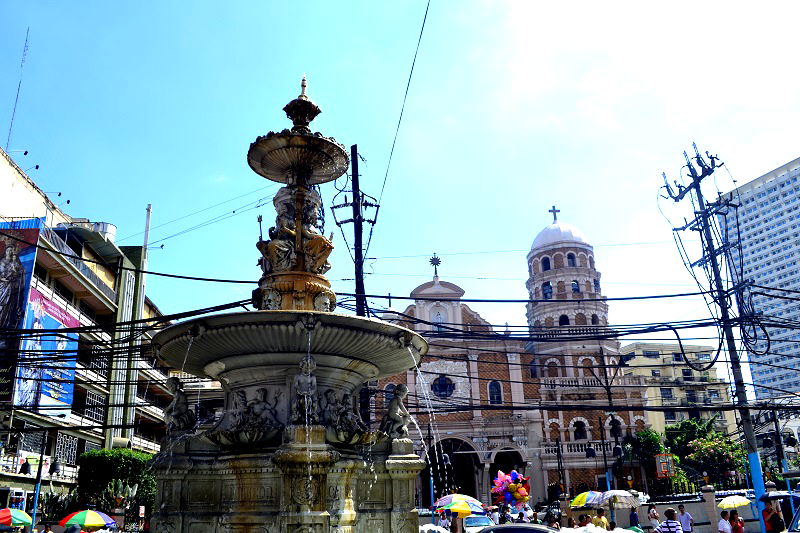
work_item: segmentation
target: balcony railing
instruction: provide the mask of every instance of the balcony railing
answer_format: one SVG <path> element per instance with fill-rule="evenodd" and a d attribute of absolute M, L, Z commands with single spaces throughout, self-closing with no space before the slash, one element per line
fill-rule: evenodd
<path fill-rule="evenodd" d="M 604 445 L 601 440 L 594 440 L 591 441 L 562 442 L 562 455 L 579 455 L 585 457 L 586 449 L 590 444 L 595 450 L 598 455 L 602 455 L 604 446 L 606 453 L 610 456 L 613 452 L 614 440 L 608 441 L 607 439 Z M 548 455 L 557 455 L 557 445 L 554 443 L 546 443 L 544 447 L 544 453 Z"/>
<path fill-rule="evenodd" d="M 76 252 L 66 244 L 56 232 L 44 226 L 41 230 L 41 235 L 60 252 L 65 255 L 60 256 L 65 260 L 69 262 L 98 289 L 102 293 L 113 302 L 116 302 L 117 294 L 115 290 L 110 287 L 95 274 L 86 264 L 82 259 L 75 257 Z"/>

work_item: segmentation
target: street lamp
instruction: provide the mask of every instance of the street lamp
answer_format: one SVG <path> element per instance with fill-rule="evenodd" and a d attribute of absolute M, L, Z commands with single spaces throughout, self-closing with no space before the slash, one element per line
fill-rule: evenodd
<path fill-rule="evenodd" d="M 628 475 L 626 479 L 630 490 L 633 486 L 633 479 L 631 475 Z"/>

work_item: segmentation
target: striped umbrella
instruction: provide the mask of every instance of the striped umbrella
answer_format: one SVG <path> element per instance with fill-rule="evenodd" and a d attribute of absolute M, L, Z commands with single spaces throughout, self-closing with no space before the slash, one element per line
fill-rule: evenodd
<path fill-rule="evenodd" d="M 4 525 L 17 527 L 24 526 L 28 526 L 32 525 L 32 518 L 25 512 L 18 509 L 5 508 L 0 510 L 0 524 Z"/>
<path fill-rule="evenodd" d="M 115 521 L 107 515 L 101 512 L 92 510 L 83 510 L 70 514 L 59 522 L 60 526 L 64 527 L 72 525 L 78 525 L 82 527 L 98 528 L 103 527 L 110 527 L 115 525 Z"/>
<path fill-rule="evenodd" d="M 455 493 L 446 495 L 440 498 L 434 503 L 434 507 L 440 508 L 445 506 L 455 501 L 465 501 L 481 509 L 483 506 L 481 502 L 475 498 L 467 495 Z"/>

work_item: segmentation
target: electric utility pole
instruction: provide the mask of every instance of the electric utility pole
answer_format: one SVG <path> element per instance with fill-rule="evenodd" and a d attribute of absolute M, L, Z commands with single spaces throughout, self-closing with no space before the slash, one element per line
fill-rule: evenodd
<path fill-rule="evenodd" d="M 727 252 L 728 244 L 723 242 L 721 247 L 717 248 L 712 236 L 710 218 L 730 207 L 738 207 L 729 200 L 720 199 L 707 205 L 701 189 L 702 180 L 712 175 L 716 169 L 723 165 L 718 158 L 706 152 L 707 162 L 699 152 L 695 144 L 693 144 L 696 155 L 691 158 L 684 152 L 687 168 L 692 179 L 688 187 L 674 182 L 678 192 L 676 194 L 667 181 L 666 174 L 663 174 L 666 191 L 670 198 L 676 202 L 683 200 L 692 191 L 696 199 L 697 206 L 695 219 L 674 231 L 694 230 L 700 233 L 704 250 L 704 256 L 690 266 L 710 264 L 713 299 L 720 311 L 721 321 L 734 379 L 736 403 L 740 416 L 752 481 L 759 510 L 764 507 L 760 499 L 765 492 L 763 476 L 753 423 L 747 403 L 746 391 L 738 352 L 732 326 L 729 302 L 723 283 L 718 256 Z M 766 530 L 761 520 L 762 533 Z M 692 164 L 693 159 L 699 169 Z"/>
<path fill-rule="evenodd" d="M 343 224 L 354 223 L 353 256 L 355 271 L 356 312 L 358 316 L 366 316 L 367 310 L 364 281 L 364 265 L 363 226 L 365 222 L 374 225 L 377 214 L 378 205 L 374 198 L 364 194 L 360 189 L 359 156 L 357 147 L 354 143 L 351 147 L 351 166 L 352 202 L 348 202 L 346 195 L 344 203 L 332 205 L 331 209 L 336 223 L 340 228 Z M 336 209 L 352 206 L 352 218 L 339 221 L 336 217 Z M 364 209 L 370 207 L 376 208 L 375 216 L 371 219 L 364 217 Z"/>

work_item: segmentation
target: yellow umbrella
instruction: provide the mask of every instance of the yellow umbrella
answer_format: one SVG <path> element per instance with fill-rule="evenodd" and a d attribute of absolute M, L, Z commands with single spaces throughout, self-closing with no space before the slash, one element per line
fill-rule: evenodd
<path fill-rule="evenodd" d="M 744 497 L 739 495 L 733 495 L 724 498 L 719 502 L 718 507 L 724 509 L 733 509 L 751 504 L 751 501 Z"/>

